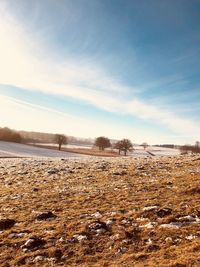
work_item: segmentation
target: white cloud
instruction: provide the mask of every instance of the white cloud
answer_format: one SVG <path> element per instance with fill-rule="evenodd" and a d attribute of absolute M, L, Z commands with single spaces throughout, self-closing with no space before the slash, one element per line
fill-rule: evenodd
<path fill-rule="evenodd" d="M 93 62 L 83 60 L 78 62 L 69 57 L 62 60 L 56 58 L 54 54 L 42 47 L 39 41 L 9 15 L 5 8 L 0 9 L 0 71 L 0 83 L 11 85 L 23 88 L 27 90 L 34 90 L 54 94 L 59 94 L 68 97 L 72 97 L 91 104 L 107 111 L 127 114 L 136 116 L 142 119 L 155 121 L 164 125 L 176 132 L 190 136 L 194 138 L 200 133 L 200 125 L 188 119 L 178 117 L 173 111 L 167 111 L 135 98 L 127 100 L 127 96 L 133 89 L 125 86 L 108 75 L 102 70 Z"/>

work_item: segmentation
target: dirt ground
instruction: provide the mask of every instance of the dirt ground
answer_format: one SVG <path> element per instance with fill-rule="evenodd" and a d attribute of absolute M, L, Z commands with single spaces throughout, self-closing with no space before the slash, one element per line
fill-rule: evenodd
<path fill-rule="evenodd" d="M 155 157 L 139 158 L 124 157 L 109 158 L 87 157 L 79 159 L 0 159 L 0 266 L 4 267 L 23 266 L 99 266 L 103 267 L 112 266 L 141 267 L 146 266 L 173 267 L 200 266 L 200 156 Z"/>

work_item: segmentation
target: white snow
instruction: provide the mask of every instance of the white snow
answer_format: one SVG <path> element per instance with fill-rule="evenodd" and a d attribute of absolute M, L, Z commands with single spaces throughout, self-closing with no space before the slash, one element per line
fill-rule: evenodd
<path fill-rule="evenodd" d="M 15 143 L 10 142 L 0 141 L 0 157 L 74 157 L 85 156 L 80 154 L 74 153 L 72 153 L 50 149 L 35 147 L 31 145 L 27 145 Z M 180 154 L 179 150 L 178 149 L 174 149 L 158 147 L 150 146 L 145 150 L 141 147 L 140 146 L 136 147 L 133 147 L 136 149 L 131 152 L 127 154 L 134 157 L 146 157 L 151 155 L 146 151 L 149 151 L 155 155 L 156 156 L 165 156 L 176 155 Z M 76 147 L 82 147 L 84 146 L 74 145 L 67 145 L 67 147 L 71 147 L 69 148 Z M 86 146 L 88 149 L 92 147 Z"/>
<path fill-rule="evenodd" d="M 148 151 L 154 155 L 157 156 L 173 156 L 181 154 L 179 153 L 181 152 L 177 149 L 161 147 L 151 146 L 148 146 L 145 150 L 142 146 L 134 145 L 134 150 L 130 152 L 129 152 L 126 154 L 135 157 L 146 157 L 152 155 L 148 153 Z M 71 144 L 66 144 L 68 145 L 63 145 L 63 148 L 79 148 L 90 149 L 94 146 L 90 145 Z M 53 143 L 48 144 L 42 143 L 35 143 L 36 145 L 51 146 L 57 146 L 57 144 Z M 113 150 L 113 151 L 118 152 L 118 150 L 114 149 Z M 109 148 L 105 150 L 110 150 Z M 122 154 L 123 156 L 123 151 Z"/>
<path fill-rule="evenodd" d="M 21 144 L 15 143 L 10 142 L 0 141 L 0 157 L 62 157 L 66 158 L 67 157 L 77 157 L 84 156 L 76 153 L 71 153 L 62 151 L 58 151 L 49 149 L 34 147 L 35 146 Z"/>
<path fill-rule="evenodd" d="M 128 154 L 134 156 L 139 157 L 141 157 L 150 156 L 149 152 L 148 154 L 148 151 L 154 155 L 157 156 L 172 156 L 179 155 L 180 153 L 180 151 L 178 149 L 168 148 L 152 146 L 147 147 L 145 151 L 144 148 L 140 146 L 134 146 L 134 151 Z"/>
<path fill-rule="evenodd" d="M 73 144 L 68 144 L 66 145 L 62 145 L 63 148 L 79 148 L 90 149 L 94 146 L 91 145 L 87 145 Z M 54 143 L 29 143 L 35 145 L 49 146 L 53 146 L 57 147 L 58 145 Z"/>
<path fill-rule="evenodd" d="M 178 155 L 180 154 L 180 150 L 178 149 L 170 148 L 160 147 L 153 146 L 149 147 L 146 149 L 155 155 L 158 156 L 173 156 Z"/>

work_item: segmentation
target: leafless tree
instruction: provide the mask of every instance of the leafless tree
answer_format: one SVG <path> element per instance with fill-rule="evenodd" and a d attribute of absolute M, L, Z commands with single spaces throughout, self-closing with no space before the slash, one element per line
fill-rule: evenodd
<path fill-rule="evenodd" d="M 126 156 L 128 151 L 130 151 L 133 147 L 133 145 L 129 139 L 123 139 L 119 141 L 115 144 L 114 148 L 118 149 L 119 151 L 119 155 L 121 151 L 123 151 L 125 156 Z"/>
<path fill-rule="evenodd" d="M 180 149 L 179 147 L 181 154 L 186 154 L 192 151 L 192 146 L 187 144 L 186 145 L 180 146 Z"/>
<path fill-rule="evenodd" d="M 149 145 L 145 142 L 140 145 L 144 148 L 145 151 L 146 149 L 148 146 Z"/>
<path fill-rule="evenodd" d="M 196 153 L 200 153 L 200 143 L 198 140 L 197 142 L 196 140 L 195 145 L 193 149 L 193 152 Z"/>
<path fill-rule="evenodd" d="M 110 147 L 111 145 L 109 138 L 101 136 L 97 138 L 96 138 L 95 142 L 95 146 L 99 147 L 99 150 L 103 150 L 102 151 L 106 148 Z"/>
<path fill-rule="evenodd" d="M 61 146 L 64 144 L 67 144 L 67 137 L 65 135 L 61 134 L 56 134 L 55 137 L 55 141 L 58 145 L 58 149 L 61 150 Z"/>
<path fill-rule="evenodd" d="M 200 144 L 198 141 L 194 144 L 196 145 L 185 145 L 180 147 L 181 154 L 194 153 L 200 153 Z"/>
<path fill-rule="evenodd" d="M 118 142 L 114 144 L 114 149 L 118 149 L 118 151 L 119 155 L 120 155 L 122 147 L 121 142 L 122 141 L 118 141 Z"/>
<path fill-rule="evenodd" d="M 195 144 L 196 147 L 200 148 L 200 142 L 198 141 L 196 141 Z"/>

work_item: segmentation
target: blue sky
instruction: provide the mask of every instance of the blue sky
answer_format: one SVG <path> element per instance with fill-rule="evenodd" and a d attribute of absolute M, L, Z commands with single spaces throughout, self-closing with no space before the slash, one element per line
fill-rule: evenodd
<path fill-rule="evenodd" d="M 193 143 L 200 138 L 200 60 L 200 0 L 154 0 L 150 1 L 106 0 L 69 0 L 57 1 L 53 0 L 15 1 L 7 0 L 0 2 L 0 113 L 0 126 L 7 126 L 18 129 L 52 132 L 60 132 L 71 135 L 83 137 L 93 137 L 104 135 L 114 139 L 126 137 L 137 143 L 145 141 L 152 144 L 167 143 Z"/>

